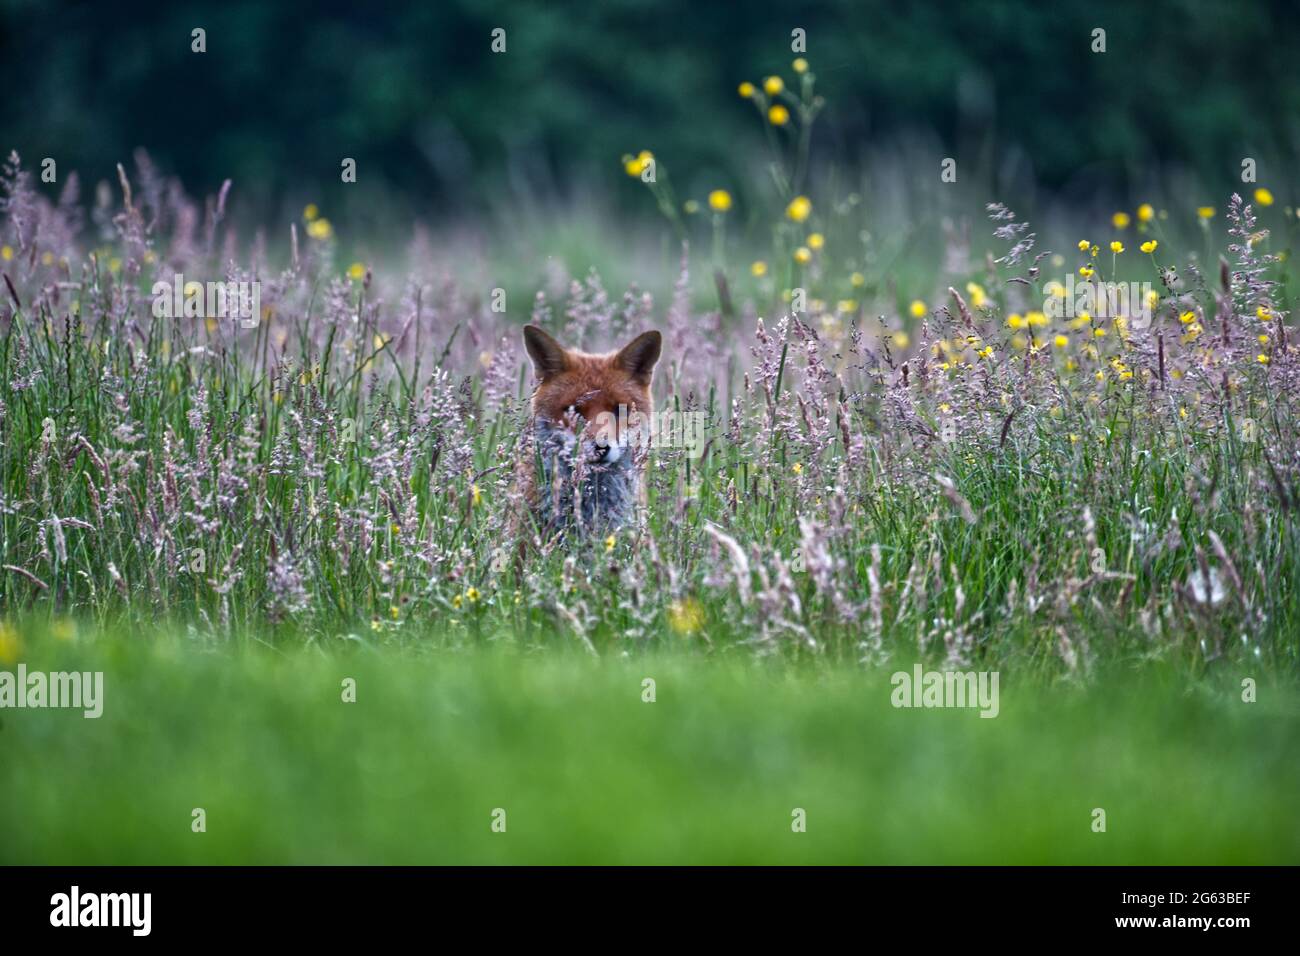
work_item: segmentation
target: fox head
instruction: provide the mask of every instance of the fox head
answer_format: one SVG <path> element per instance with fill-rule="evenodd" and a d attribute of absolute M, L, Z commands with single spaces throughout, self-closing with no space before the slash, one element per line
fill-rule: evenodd
<path fill-rule="evenodd" d="M 643 332 L 618 351 L 604 354 L 591 354 L 564 348 L 551 336 L 536 326 L 529 325 L 524 328 L 525 345 L 540 381 L 532 397 L 532 411 L 538 422 L 549 428 L 576 434 L 580 430 L 592 460 L 614 462 L 623 454 L 628 438 L 618 429 L 653 413 L 651 389 L 654 368 L 661 354 L 662 339 L 658 331 Z"/>

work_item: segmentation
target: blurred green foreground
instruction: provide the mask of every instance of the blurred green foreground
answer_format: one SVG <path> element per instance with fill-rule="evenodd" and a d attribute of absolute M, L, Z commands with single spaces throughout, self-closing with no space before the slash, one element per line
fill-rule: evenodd
<path fill-rule="evenodd" d="M 1195 688 L 1150 673 L 1141 683 L 1110 674 L 1093 689 L 1024 684 L 1002 671 L 999 717 L 981 720 L 975 710 L 893 709 L 887 673 L 813 665 L 768 667 L 744 653 L 712 660 L 693 652 L 623 659 L 440 644 L 441 650 L 295 649 L 287 653 L 255 642 L 241 649 L 137 635 L 28 642 L 23 654 L 29 670 L 103 670 L 105 706 L 97 721 L 70 710 L 0 710 L 0 864 L 831 863 L 1297 863 L 1300 857 L 1294 798 L 1300 791 L 1300 717 L 1294 688 L 1261 683 L 1256 704 L 1241 702 L 1240 675 L 1225 673 Z M 192 832 L 193 809 L 205 810 L 207 832 Z M 345 677 L 356 680 L 356 702 L 342 701 Z M 1105 809 L 1106 833 L 1093 832 L 1094 808 Z M 806 815 L 806 833 L 791 831 L 796 808 Z M 505 832 L 492 831 L 497 809 L 504 810 Z M 654 679 L 654 702 L 644 702 L 646 678 Z"/>

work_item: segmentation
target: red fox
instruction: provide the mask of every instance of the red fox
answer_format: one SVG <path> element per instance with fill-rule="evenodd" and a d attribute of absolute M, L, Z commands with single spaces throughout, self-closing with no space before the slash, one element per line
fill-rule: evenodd
<path fill-rule="evenodd" d="M 645 501 L 643 481 L 646 451 L 636 423 L 650 420 L 654 412 L 651 391 L 654 368 L 661 355 L 662 340 L 659 331 L 644 332 L 615 353 L 592 354 L 566 349 L 544 330 L 530 324 L 524 328 L 524 341 L 539 381 L 532 397 L 532 424 L 519 469 L 519 484 L 532 515 L 546 536 L 577 526 L 579 533 L 626 524 Z"/>

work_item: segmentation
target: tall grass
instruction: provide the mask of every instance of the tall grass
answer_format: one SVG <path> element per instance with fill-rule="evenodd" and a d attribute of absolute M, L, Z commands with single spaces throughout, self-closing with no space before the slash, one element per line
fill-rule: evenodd
<path fill-rule="evenodd" d="M 1157 294 L 1149 326 L 1131 316 L 1048 319 L 1040 286 L 1051 270 L 1091 265 L 1104 278 L 1139 252 L 1038 256 L 1030 232 L 1002 207 L 991 207 L 992 252 L 979 261 L 954 233 L 918 316 L 884 273 L 853 279 L 869 258 L 825 252 L 779 276 L 696 263 L 684 249 L 679 287 L 666 305 L 637 288 L 613 295 L 596 276 L 552 275 L 533 300 L 494 311 L 492 291 L 462 287 L 417 237 L 406 272 L 341 261 L 336 228 L 316 215 L 285 236 L 244 241 L 224 216 L 225 192 L 199 205 L 144 163 L 86 217 L 70 193 L 57 205 L 37 195 L 13 156 L 5 183 L 0 409 L 0 605 L 10 617 L 82 618 L 104 627 L 165 620 L 218 639 L 253 632 L 274 640 L 408 640 L 570 642 L 596 653 L 662 645 L 878 662 L 897 655 L 1083 676 L 1099 661 L 1170 660 L 1195 671 L 1229 659 L 1293 669 L 1297 659 L 1297 349 L 1287 321 L 1286 264 L 1274 261 L 1252 206 L 1234 201 L 1221 271 L 1197 250 L 1174 272 L 1164 244 L 1148 266 Z M 512 482 L 531 376 L 517 342 L 523 319 L 539 322 L 569 346 L 611 348 L 648 326 L 664 329 L 667 347 L 655 381 L 659 407 L 707 416 L 705 454 L 661 448 L 649 462 L 646 522 L 608 537 L 538 540 L 520 563 L 509 532 L 520 503 Z M 260 280 L 262 312 L 252 329 L 227 319 L 156 318 L 151 287 L 180 273 L 188 280 Z M 817 222 L 820 199 L 809 222 L 782 220 L 773 249 L 782 254 Z M 727 298 L 713 309 L 699 295 L 725 285 Z M 809 293 L 802 310 L 784 303 L 795 288 Z"/>

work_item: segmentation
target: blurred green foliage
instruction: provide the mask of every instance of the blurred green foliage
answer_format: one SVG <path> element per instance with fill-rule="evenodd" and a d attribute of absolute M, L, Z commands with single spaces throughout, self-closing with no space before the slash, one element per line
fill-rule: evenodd
<path fill-rule="evenodd" d="M 761 664 L 687 645 L 659 654 L 590 658 L 560 635 L 539 635 L 545 654 L 450 634 L 451 653 L 422 652 L 440 644 L 432 633 L 406 633 L 407 649 L 375 644 L 372 635 L 324 639 L 312 650 L 282 652 L 258 640 L 231 646 L 137 630 L 33 641 L 27 660 L 30 670 L 104 671 L 104 715 L 88 721 L 77 710 L 4 710 L 0 767 L 0 864 L 937 864 L 1295 864 L 1300 842 L 1292 821 L 1300 768 L 1293 685 L 1262 682 L 1258 704 L 1242 704 L 1235 672 L 1196 686 L 1163 671 L 1106 674 L 1091 688 L 1043 685 L 1023 673 L 1002 671 L 997 719 L 981 719 L 973 709 L 894 709 L 887 674 L 815 662 Z M 206 811 L 206 833 L 190 831 L 195 806 Z M 793 808 L 806 811 L 807 832 L 792 832 Z M 1107 833 L 1091 830 L 1097 806 L 1107 813 Z M 494 809 L 506 811 L 506 833 L 492 832 Z M 343 679 L 355 680 L 356 703 L 343 703 Z M 655 681 L 654 703 L 644 697 L 647 677 Z"/>
<path fill-rule="evenodd" d="M 31 166 L 47 155 L 95 182 L 141 147 L 196 192 L 209 192 L 230 175 L 242 200 L 258 204 L 332 197 L 343 156 L 357 158 L 360 183 L 417 213 L 464 213 L 531 195 L 559 199 L 592 191 L 645 212 L 644 198 L 621 182 L 620 154 L 653 149 L 688 193 L 723 185 L 742 193 L 764 144 L 758 117 L 736 94 L 737 82 L 790 71 L 790 29 L 806 30 L 809 62 L 829 103 L 815 144 L 822 157 L 851 166 L 889 142 L 922 142 L 936 157 L 955 156 L 961 169 L 994 171 L 1010 192 L 1028 180 L 1082 196 L 1137 187 L 1158 165 L 1184 166 L 1204 180 L 1231 184 L 1243 155 L 1259 158 L 1262 179 L 1282 173 L 1268 162 L 1294 155 L 1300 135 L 1300 76 L 1292 66 L 1300 29 L 1288 3 L 1169 2 L 1060 5 L 1020 0 L 915 5 L 873 0 L 804 4 L 704 4 L 690 0 L 603 0 L 598 4 L 529 3 L 522 0 L 292 4 L 245 0 L 148 5 L 0 0 L 0 69 L 5 99 L 0 146 L 17 149 Z M 506 30 L 507 52 L 492 54 L 489 35 L 496 26 Z M 207 31 L 207 53 L 191 53 L 191 29 Z M 1090 52 L 1093 28 L 1107 30 L 1107 53 Z"/>

